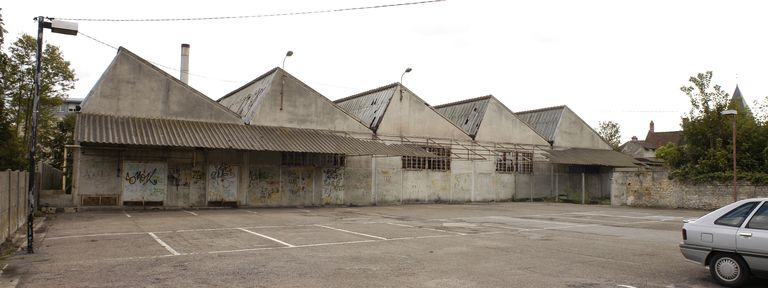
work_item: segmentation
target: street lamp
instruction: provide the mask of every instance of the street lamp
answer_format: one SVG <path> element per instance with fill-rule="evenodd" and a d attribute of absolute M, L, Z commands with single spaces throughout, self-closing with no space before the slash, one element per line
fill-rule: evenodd
<path fill-rule="evenodd" d="M 35 79 L 34 77 L 35 91 L 33 96 L 31 124 L 31 132 L 29 152 L 28 200 L 27 235 L 27 253 L 34 253 L 33 248 L 33 227 L 35 203 L 34 199 L 35 173 L 35 159 L 37 135 L 38 110 L 40 94 L 41 66 L 43 43 L 43 29 L 48 28 L 55 33 L 70 35 L 77 35 L 78 31 L 78 24 L 76 23 L 57 20 L 47 17 L 39 16 L 34 18 L 38 25 Z M 51 21 L 47 23 L 46 19 Z"/>
<path fill-rule="evenodd" d="M 282 63 L 281 69 L 282 68 L 284 71 L 284 65 L 287 58 L 293 55 L 293 51 L 287 51 L 287 52 Z"/>
<path fill-rule="evenodd" d="M 406 73 L 410 73 L 412 70 L 413 69 L 409 67 L 402 73 L 400 81 L 401 85 L 402 83 L 403 77 Z"/>
<path fill-rule="evenodd" d="M 722 115 L 732 115 L 732 151 L 733 173 L 733 182 L 732 186 L 733 192 L 732 190 L 733 201 L 736 202 L 738 197 L 737 196 L 737 186 L 736 153 L 736 120 L 737 110 L 726 110 L 721 112 Z"/>

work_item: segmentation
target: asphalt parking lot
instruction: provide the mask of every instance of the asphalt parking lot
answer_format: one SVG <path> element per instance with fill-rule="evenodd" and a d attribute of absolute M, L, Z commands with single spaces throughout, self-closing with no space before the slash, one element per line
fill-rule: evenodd
<path fill-rule="evenodd" d="M 546 203 L 495 203 L 459 205 L 419 205 L 339 208 L 229 209 L 157 211 L 93 211 L 57 214 L 46 222 L 37 237 L 35 255 L 18 254 L 2 261 L 2 283 L 7 286 L 32 287 L 199 287 L 212 286 L 247 287 L 625 287 L 716 287 L 705 268 L 682 259 L 678 247 L 682 220 L 703 215 L 706 211 L 640 209 L 636 208 Z M 756 280 L 752 287 L 766 287 L 766 281 Z"/>

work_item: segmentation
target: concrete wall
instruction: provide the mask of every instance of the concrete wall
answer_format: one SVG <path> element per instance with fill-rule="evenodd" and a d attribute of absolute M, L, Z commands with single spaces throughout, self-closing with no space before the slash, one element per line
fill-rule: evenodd
<path fill-rule="evenodd" d="M 612 192 L 612 205 L 622 205 L 642 207 L 682 208 L 701 209 L 715 209 L 733 202 L 731 183 L 718 183 L 692 184 L 668 179 L 668 171 L 649 171 L 624 169 L 613 173 L 612 184 L 614 188 Z M 768 185 L 758 186 L 743 182 L 737 184 L 739 199 L 743 199 L 759 197 L 768 197 Z"/>
<path fill-rule="evenodd" d="M 230 123 L 243 123 L 237 115 L 200 93 L 130 52 L 121 48 L 111 64 L 84 100 L 82 106 L 81 113 L 91 113 L 159 118 L 169 118 Z"/>
<path fill-rule="evenodd" d="M 430 138 L 453 139 L 465 141 L 473 140 L 459 128 L 430 107 L 422 100 L 408 90 L 399 86 L 395 92 L 377 130 L 377 134 L 387 136 L 412 136 L 426 138 Z M 402 101 L 400 96 L 402 92 Z"/>
<path fill-rule="evenodd" d="M 339 108 L 332 102 L 281 69 L 277 69 L 268 91 L 259 96 L 259 100 L 254 103 L 255 112 L 249 124 L 260 125 L 343 131 L 355 134 L 361 134 L 372 135 L 372 131 L 366 126 Z M 229 97 L 242 97 L 242 95 L 236 94 Z M 246 89 L 237 93 L 243 93 L 250 90 Z"/>
<path fill-rule="evenodd" d="M 550 145 L 547 141 L 524 122 L 516 117 L 517 116 L 494 97 L 490 98 L 482 121 L 475 137 L 475 141 L 486 142 L 511 143 L 541 145 Z"/>
<path fill-rule="evenodd" d="M 610 149 L 612 149 L 596 132 L 575 113 L 566 107 L 565 108 L 556 133 L 554 143 L 557 147 L 570 148 Z"/>
<path fill-rule="evenodd" d="M 18 228 L 24 226 L 26 222 L 28 208 L 27 195 L 28 173 L 24 171 L 13 171 L 8 170 L 4 171 L 0 171 L 0 235 L 1 239 L 6 239 L 14 234 Z"/>

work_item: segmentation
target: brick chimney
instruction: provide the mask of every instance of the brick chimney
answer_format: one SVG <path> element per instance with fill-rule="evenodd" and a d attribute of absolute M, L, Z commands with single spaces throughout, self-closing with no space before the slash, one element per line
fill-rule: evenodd
<path fill-rule="evenodd" d="M 631 140 L 632 138 L 632 141 L 638 141 L 638 137 L 636 136 L 632 136 Z"/>
<path fill-rule="evenodd" d="M 649 132 L 654 132 L 654 123 L 655 122 L 651 121 L 649 127 Z"/>

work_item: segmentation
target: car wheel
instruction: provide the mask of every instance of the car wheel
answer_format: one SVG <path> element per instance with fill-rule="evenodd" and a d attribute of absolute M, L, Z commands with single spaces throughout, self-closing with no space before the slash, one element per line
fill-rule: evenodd
<path fill-rule="evenodd" d="M 738 287 L 744 285 L 749 278 L 750 273 L 748 266 L 740 256 L 732 254 L 721 253 L 715 255 L 710 262 L 710 272 L 715 281 L 724 286 L 731 287 Z"/>

